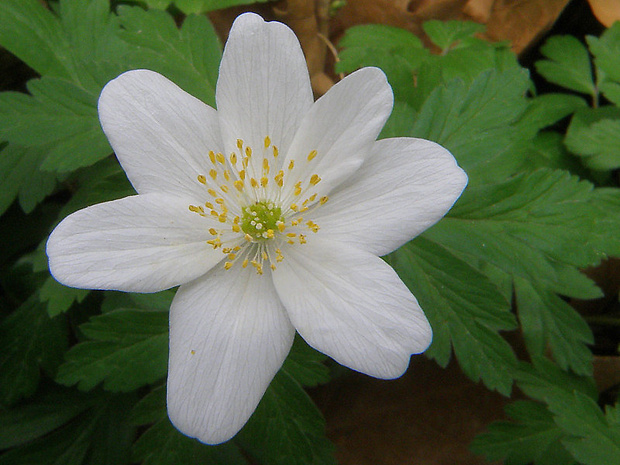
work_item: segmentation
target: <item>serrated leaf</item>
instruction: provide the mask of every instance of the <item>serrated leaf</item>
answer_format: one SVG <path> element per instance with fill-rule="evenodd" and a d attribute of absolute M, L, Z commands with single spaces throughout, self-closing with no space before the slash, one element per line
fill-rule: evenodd
<path fill-rule="evenodd" d="M 80 326 L 80 329 L 90 340 L 77 344 L 66 355 L 66 361 L 58 370 L 57 381 L 66 385 L 78 384 L 80 390 L 90 390 L 103 381 L 103 388 L 110 391 L 130 391 L 154 382 L 164 377 L 167 372 L 168 346 L 168 314 L 161 312 L 150 312 L 128 309 L 119 309 L 93 318 L 88 322 Z"/>
<path fill-rule="evenodd" d="M 253 415 L 237 437 L 243 448 L 262 463 L 277 465 L 324 465 L 335 464 L 334 447 L 325 435 L 325 425 L 321 413 L 298 383 L 286 370 L 282 369 L 271 383 Z"/>
<path fill-rule="evenodd" d="M 604 32 L 599 38 L 587 35 L 586 40 L 594 57 L 594 62 L 596 66 L 599 83 L 599 88 L 606 97 L 617 105 L 620 105 L 620 58 L 620 25 L 614 24 Z"/>
<path fill-rule="evenodd" d="M 54 278 L 50 276 L 46 280 L 42 287 L 40 289 L 40 297 L 41 301 L 47 303 L 47 311 L 50 317 L 54 317 L 65 312 L 76 302 L 80 302 L 89 294 L 90 290 L 79 289 L 67 287 L 57 282 Z"/>
<path fill-rule="evenodd" d="M 595 170 L 608 170 L 620 167 L 620 141 L 618 137 L 620 130 L 620 108 L 609 106 L 607 107 L 582 109 L 575 114 L 567 131 L 565 142 L 571 152 L 581 157 L 585 165 Z"/>
<path fill-rule="evenodd" d="M 215 89 L 221 56 L 221 46 L 212 25 L 205 16 L 190 15 L 184 21 L 182 27 L 178 29 L 172 17 L 165 12 L 156 10 L 145 11 L 141 8 L 124 6 L 118 9 L 120 21 L 124 29 L 118 35 L 132 47 L 127 56 L 127 62 L 131 68 L 144 68 L 159 72 L 173 81 L 187 92 L 210 105 L 215 107 Z"/>
<path fill-rule="evenodd" d="M 28 397 L 36 391 L 40 377 L 40 369 L 44 368 L 52 372 L 56 369 L 67 346 L 67 333 L 62 319 L 50 319 L 43 304 L 39 302 L 38 296 L 34 295 L 0 323 L 0 404 L 11 404 L 24 397 Z"/>
<path fill-rule="evenodd" d="M 45 145 L 49 148 L 47 154 L 40 168 L 50 171 L 72 171 L 80 167 L 88 166 L 111 154 L 112 151 L 100 127 L 96 109 L 97 95 L 89 93 L 68 81 L 57 78 L 47 77 L 27 83 L 32 96 L 15 92 L 0 93 L 0 136 L 15 144 L 28 147 Z"/>
<path fill-rule="evenodd" d="M 451 151 L 470 178 L 470 185 L 487 180 L 494 180 L 512 174 L 514 161 L 501 158 L 517 137 L 511 124 L 516 121 L 527 107 L 527 102 L 524 95 L 529 83 L 527 72 L 519 69 L 511 69 L 504 72 L 493 70 L 482 73 L 469 85 L 459 80 L 452 81 L 447 85 L 436 88 L 425 101 L 417 117 L 411 136 L 428 139 L 439 143 Z"/>
<path fill-rule="evenodd" d="M 554 423 L 552 415 L 543 404 L 529 401 L 518 401 L 507 406 L 505 410 L 508 415 L 513 421 L 509 422 L 503 421 L 493 423 L 488 427 L 488 431 L 476 437 L 471 445 L 472 452 L 483 455 L 490 461 L 501 461 L 505 465 L 576 465 L 575 461 L 560 443 L 561 439 L 565 437 L 564 432 Z"/>
<path fill-rule="evenodd" d="M 286 371 L 294 380 L 303 386 L 312 387 L 325 383 L 329 381 L 329 369 L 322 363 L 328 358 L 312 348 L 300 337 L 296 335 L 292 348 L 283 365 L 282 370 Z"/>
<path fill-rule="evenodd" d="M 562 442 L 579 463 L 586 465 L 605 465 L 620 463 L 620 425 L 615 422 L 615 416 L 613 410 L 609 419 L 605 416 L 593 399 L 577 391 L 569 395 L 557 396 L 548 399 L 549 408 L 555 416 L 554 421 L 565 433 L 567 437 Z"/>
<path fill-rule="evenodd" d="M 458 47 L 460 42 L 464 39 L 472 37 L 476 34 L 485 30 L 484 26 L 478 23 L 461 21 L 447 21 L 431 20 L 423 23 L 422 27 L 424 31 L 429 37 L 444 53 L 451 49 Z"/>
<path fill-rule="evenodd" d="M 529 352 L 536 356 L 543 356 L 547 347 L 551 350 L 554 359 L 563 370 L 570 370 L 580 375 L 592 375 L 592 355 L 587 345 L 592 344 L 594 340 L 591 330 L 585 321 L 570 305 L 553 293 L 539 288 L 534 284 L 520 278 L 515 278 L 515 293 L 523 335 Z"/>
<path fill-rule="evenodd" d="M 474 381 L 482 380 L 490 389 L 495 389 L 507 395 L 512 387 L 512 369 L 516 364 L 516 359 L 510 347 L 497 331 L 514 329 L 516 324 L 507 301 L 484 275 L 437 244 L 421 236 L 389 256 L 389 261 L 418 299 L 434 330 L 433 343 L 426 353 L 444 367 L 450 359 L 452 346 L 463 371 Z"/>
<path fill-rule="evenodd" d="M 594 96 L 597 92 L 593 79 L 590 59 L 588 51 L 584 45 L 574 36 L 566 35 L 561 36 L 553 36 L 541 47 L 540 51 L 549 60 L 542 60 L 535 63 L 536 69 L 546 79 L 551 82 L 572 90 Z"/>
<path fill-rule="evenodd" d="M 588 238 L 593 235 L 601 215 L 594 207 L 593 185 L 561 171 L 539 170 L 528 175 L 522 175 L 501 183 L 480 187 L 470 186 L 448 216 L 425 234 L 428 238 L 465 257 L 490 263 L 509 274 L 521 277 L 526 280 L 539 283 L 558 293 L 579 298 L 590 298 L 598 296 L 600 292 L 590 280 L 578 274 L 577 267 L 584 267 L 598 263 L 603 255 L 594 243 L 589 242 Z"/>
<path fill-rule="evenodd" d="M 516 124 L 517 129 L 524 139 L 531 139 L 541 130 L 556 123 L 580 109 L 586 107 L 586 102 L 580 97 L 573 95 L 557 93 L 548 93 L 533 98 L 528 101 L 529 105 Z"/>

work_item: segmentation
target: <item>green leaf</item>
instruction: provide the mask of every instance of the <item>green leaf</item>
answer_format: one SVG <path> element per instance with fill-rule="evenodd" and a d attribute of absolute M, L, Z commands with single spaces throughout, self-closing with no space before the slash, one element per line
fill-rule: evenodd
<path fill-rule="evenodd" d="M 586 48 L 578 39 L 573 36 L 567 35 L 561 36 L 553 36 L 541 47 L 540 51 L 549 60 L 542 60 L 535 63 L 536 69 L 546 79 L 551 82 L 572 90 L 594 96 L 598 93 L 593 79 L 589 53 Z"/>
<path fill-rule="evenodd" d="M 571 152 L 581 157 L 583 162 L 589 167 L 595 170 L 608 170 L 620 167 L 620 142 L 618 138 L 620 131 L 620 108 L 609 106 L 595 109 L 582 109 L 575 114 L 567 131 L 565 142 Z"/>
<path fill-rule="evenodd" d="M 599 37 L 587 36 L 586 40 L 594 57 L 594 62 L 596 66 L 599 83 L 599 88 L 604 95 L 611 101 L 617 105 L 620 105 L 620 58 L 620 25 L 614 24 Z"/>
<path fill-rule="evenodd" d="M 127 56 L 127 62 L 131 68 L 144 68 L 159 72 L 173 81 L 187 92 L 214 107 L 215 103 L 215 87 L 217 80 L 221 55 L 221 46 L 212 25 L 205 16 L 188 15 L 179 30 L 172 17 L 165 12 L 155 10 L 145 11 L 141 8 L 123 6 L 118 9 L 120 21 L 124 29 L 118 35 L 132 46 Z"/>
<path fill-rule="evenodd" d="M 325 425 L 321 413 L 296 380 L 283 368 L 274 378 L 253 415 L 237 437 L 243 447 L 261 463 L 267 463 L 275 465 L 324 465 L 335 464 L 334 447 L 325 435 Z"/>
<path fill-rule="evenodd" d="M 547 348 L 551 349 L 554 359 L 562 369 L 566 370 L 570 369 L 577 374 L 584 375 L 592 375 L 592 355 L 587 345 L 593 344 L 594 340 L 591 330 L 585 321 L 570 305 L 553 293 L 540 288 L 534 284 L 520 278 L 515 278 L 515 291 L 522 330 L 527 347 L 530 353 L 536 356 L 543 356 Z"/>
<path fill-rule="evenodd" d="M 92 406 L 93 402 L 91 397 L 83 395 L 72 390 L 61 388 L 55 384 L 39 391 L 33 401 L 10 409 L 0 411 L 0 423 L 3 427 L 0 431 L 0 450 L 22 445 L 45 435 L 65 424 Z"/>
<path fill-rule="evenodd" d="M 310 347 L 300 336 L 296 335 L 293 346 L 284 363 L 282 369 L 288 373 L 294 380 L 303 386 L 312 387 L 329 382 L 329 369 L 323 364 L 327 357 Z"/>
<path fill-rule="evenodd" d="M 607 465 L 620 462 L 620 425 L 617 421 L 617 406 L 609 409 L 605 416 L 592 398 L 577 391 L 569 395 L 557 396 L 548 399 L 549 408 L 555 415 L 554 420 L 567 436 L 562 442 L 579 463 L 587 465 Z"/>
<path fill-rule="evenodd" d="M 530 401 L 518 401 L 506 406 L 506 413 L 513 421 L 502 421 L 493 423 L 488 427 L 488 431 L 476 437 L 471 444 L 472 451 L 478 454 L 483 455 L 490 461 L 501 461 L 505 465 L 576 465 L 575 461 L 561 444 L 560 440 L 565 437 L 564 432 L 554 423 L 552 415 L 543 404 Z"/>
<path fill-rule="evenodd" d="M 0 457 L 0 465 L 125 465 L 129 463 L 128 451 L 135 430 L 125 419 L 127 410 L 131 408 L 134 396 L 112 396 L 92 395 L 92 403 L 94 407 L 78 416 L 73 420 L 49 434 L 10 450 Z M 56 407 L 62 411 L 68 407 L 60 405 Z M 83 403 L 83 399 L 77 398 L 76 402 Z"/>
<path fill-rule="evenodd" d="M 79 303 L 89 294 L 90 290 L 79 289 L 67 287 L 57 282 L 54 278 L 50 276 L 46 280 L 42 287 L 40 289 L 40 300 L 47 303 L 47 311 L 50 317 L 54 317 L 67 311 L 75 302 Z"/>
<path fill-rule="evenodd" d="M 142 386 L 153 383 L 165 376 L 167 372 L 168 344 L 168 314 L 164 312 L 153 312 L 130 309 L 120 309 L 94 317 L 88 322 L 80 326 L 80 329 L 90 340 L 77 344 L 66 354 L 66 362 L 60 367 L 56 381 L 66 385 L 78 384 L 80 390 L 90 390 L 103 381 L 103 388 L 110 391 L 130 391 Z"/>
<path fill-rule="evenodd" d="M 599 296 L 600 292 L 592 282 L 578 272 L 577 268 L 597 264 L 604 255 L 589 238 L 593 235 L 602 216 L 596 209 L 592 185 L 562 171 L 539 170 L 528 175 L 522 175 L 501 183 L 478 187 L 472 186 L 467 189 L 449 215 L 426 233 L 426 237 L 473 261 L 489 262 L 505 272 L 539 284 L 564 295 L 580 298 L 591 298 Z"/>
<path fill-rule="evenodd" d="M 436 45 L 445 53 L 449 50 L 459 46 L 462 40 L 473 37 L 476 34 L 485 30 L 484 26 L 480 24 L 472 22 L 456 21 L 447 21 L 431 20 L 423 23 L 422 28 L 432 41 Z"/>
<path fill-rule="evenodd" d="M 49 171 L 72 171 L 80 167 L 90 165 L 111 154 L 111 149 L 99 125 L 96 108 L 97 96 L 87 92 L 70 82 L 57 78 L 46 77 L 39 80 L 32 80 L 27 84 L 32 96 L 15 92 L 0 93 L 0 136 L 12 143 L 27 147 L 48 145 L 48 154 L 40 166 Z"/>
<path fill-rule="evenodd" d="M 51 373 L 55 371 L 61 360 L 67 346 L 67 336 L 64 321 L 58 318 L 50 319 L 43 304 L 39 302 L 38 296 L 33 295 L 15 311 L 4 319 L 0 324 L 0 404 L 11 404 L 24 397 L 29 397 L 36 391 L 39 381 L 41 368 Z"/>
<path fill-rule="evenodd" d="M 397 101 L 409 102 L 415 99 L 416 89 L 414 82 L 415 71 L 430 54 L 428 50 L 424 48 L 420 39 L 408 31 L 400 28 L 382 25 L 362 25 L 348 28 L 345 35 L 338 44 L 343 49 L 340 55 L 340 60 L 336 65 L 336 72 L 348 73 L 365 66 L 377 66 L 385 72 L 392 87 Z"/>
<path fill-rule="evenodd" d="M 529 100 L 529 105 L 516 124 L 516 128 L 524 139 L 531 139 L 538 134 L 539 131 L 556 123 L 566 117 L 587 106 L 587 104 L 582 98 L 574 95 L 555 93 L 548 93 L 533 98 Z"/>
<path fill-rule="evenodd" d="M 433 344 L 426 354 L 437 360 L 440 365 L 446 366 L 450 358 L 452 346 L 463 371 L 474 381 L 482 380 L 490 389 L 495 389 L 504 394 L 509 394 L 512 384 L 512 370 L 516 365 L 516 359 L 510 347 L 497 331 L 514 329 L 516 324 L 507 301 L 484 275 L 437 244 L 420 236 L 389 256 L 389 261 L 418 299 L 434 330 Z"/>
<path fill-rule="evenodd" d="M 242 5 L 247 5 L 255 3 L 263 3 L 271 0 L 174 0 L 174 4 L 183 12 L 186 14 L 190 14 L 194 13 L 196 14 Z"/>
<path fill-rule="evenodd" d="M 504 72 L 493 70 L 482 73 L 469 85 L 459 80 L 452 81 L 447 85 L 436 88 L 424 102 L 410 135 L 435 141 L 449 149 L 470 177 L 470 184 L 498 179 L 514 173 L 514 166 L 510 165 L 517 162 L 502 156 L 508 153 L 507 148 L 518 139 L 511 124 L 517 120 L 527 107 L 527 102 L 523 95 L 529 84 L 527 73 L 519 69 L 511 69 Z"/>
<path fill-rule="evenodd" d="M 201 463 L 212 465 L 246 465 L 247 462 L 240 452 L 237 446 L 232 441 L 218 446 L 208 446 L 184 435 L 174 428 L 167 417 L 166 408 L 166 391 L 165 385 L 154 389 L 136 404 L 131 413 L 131 421 L 137 425 L 154 424 L 140 436 L 133 446 L 132 451 L 132 458 L 144 465 L 171 465 Z"/>
<path fill-rule="evenodd" d="M 15 199 L 19 196 L 20 204 L 25 213 L 31 213 L 38 203 L 53 191 L 56 185 L 56 178 L 54 174 L 39 170 L 41 163 L 46 154 L 45 148 L 24 148 L 10 143 L 0 149 L 0 184 L 2 188 L 0 192 L 0 216 L 5 212 Z"/>

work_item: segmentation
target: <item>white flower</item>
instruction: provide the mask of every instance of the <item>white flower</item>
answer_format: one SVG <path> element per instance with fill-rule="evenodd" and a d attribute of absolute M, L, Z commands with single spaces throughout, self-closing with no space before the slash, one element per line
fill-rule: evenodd
<path fill-rule="evenodd" d="M 66 217 L 52 233 L 47 245 L 51 273 L 58 281 L 72 287 L 154 293 L 181 284 L 170 309 L 170 351 L 168 385 L 168 413 L 177 429 L 208 444 L 229 440 L 246 422 L 289 352 L 296 329 L 308 344 L 352 369 L 380 378 L 396 378 L 406 370 L 411 354 L 423 352 L 431 342 L 431 328 L 413 295 L 380 256 L 393 251 L 442 218 L 463 191 L 468 179 L 448 151 L 434 143 L 414 138 L 376 139 L 392 109 L 393 95 L 382 71 L 368 67 L 351 74 L 314 103 L 304 56 L 292 31 L 279 22 L 266 23 L 255 14 L 243 14 L 234 23 L 222 59 L 216 93 L 217 111 L 191 96 L 159 74 L 145 70 L 128 71 L 106 85 L 99 100 L 100 121 L 121 164 L 138 195 L 92 206 Z"/>

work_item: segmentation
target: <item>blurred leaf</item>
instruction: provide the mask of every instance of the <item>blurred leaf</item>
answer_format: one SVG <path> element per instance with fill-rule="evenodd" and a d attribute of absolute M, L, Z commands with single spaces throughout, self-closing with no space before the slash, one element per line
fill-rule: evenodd
<path fill-rule="evenodd" d="M 334 447 L 325 435 L 325 424 L 321 413 L 296 380 L 283 367 L 271 383 L 253 415 L 237 437 L 242 447 L 261 462 L 276 465 L 324 465 L 335 464 Z"/>
<path fill-rule="evenodd" d="M 0 322 L 0 404 L 11 404 L 24 397 L 29 397 L 36 391 L 39 381 L 41 368 L 53 373 L 60 363 L 67 346 L 67 336 L 64 321 L 58 318 L 50 319 L 43 304 L 39 302 L 38 296 L 33 295 L 15 311 Z"/>
<path fill-rule="evenodd" d="M 40 300 L 47 303 L 47 311 L 50 317 L 54 317 L 66 311 L 72 306 L 74 302 L 80 302 L 89 294 L 90 290 L 72 288 L 64 286 L 56 281 L 53 277 L 49 276 L 46 280 L 42 287 L 40 289 Z"/>
<path fill-rule="evenodd" d="M 620 24 L 614 24 L 602 34 L 600 38 L 590 36 L 586 37 L 587 42 L 594 57 L 594 62 L 598 71 L 599 83 L 599 88 L 606 97 L 617 105 L 620 105 Z"/>
<path fill-rule="evenodd" d="M 423 23 L 422 27 L 424 31 L 437 46 L 445 53 L 450 49 L 459 47 L 461 40 L 473 37 L 476 33 L 483 32 L 486 28 L 482 25 L 474 22 L 454 21 L 447 21 L 431 20 Z"/>
<path fill-rule="evenodd" d="M 128 450 L 135 430 L 124 418 L 133 401 L 133 396 L 105 396 L 92 394 L 92 408 L 76 417 L 72 421 L 44 436 L 10 450 L 0 457 L 0 465 L 125 465 L 129 463 Z M 67 409 L 66 405 L 56 403 L 57 415 L 62 415 Z M 76 398 L 78 405 L 83 405 L 84 399 Z"/>
<path fill-rule="evenodd" d="M 214 107 L 215 103 L 215 87 L 217 80 L 221 55 L 221 46 L 212 25 L 205 16 L 189 15 L 179 30 L 172 17 L 165 12 L 154 10 L 146 11 L 138 7 L 122 6 L 118 8 L 119 18 L 123 27 L 118 33 L 121 38 L 132 46 L 127 56 L 127 63 L 132 69 L 143 68 L 159 72 L 169 78 L 187 92 Z"/>
<path fill-rule="evenodd" d="M 567 395 L 550 397 L 548 400 L 549 408 L 553 413 L 555 422 L 567 436 L 562 442 L 579 463 L 587 465 L 609 465 L 613 463 L 620 463 L 620 423 L 617 416 L 618 406 L 609 407 L 605 416 L 594 400 L 581 392 L 577 391 Z"/>
<path fill-rule="evenodd" d="M 476 437 L 471 445 L 472 452 L 483 455 L 490 461 L 498 461 L 502 460 L 504 465 L 576 465 L 577 463 L 560 443 L 561 439 L 565 437 L 564 432 L 554 423 L 552 415 L 543 404 L 530 401 L 518 401 L 506 406 L 506 412 L 513 422 L 502 421 L 493 423 L 488 427 L 488 431 Z"/>
<path fill-rule="evenodd" d="M 546 79 L 551 82 L 572 90 L 594 96 L 597 94 L 596 86 L 593 80 L 590 58 L 588 51 L 584 45 L 574 36 L 566 35 L 560 36 L 552 36 L 540 49 L 541 53 L 549 60 L 542 60 L 535 63 L 536 69 Z"/>
<path fill-rule="evenodd" d="M 424 103 L 417 117 L 411 136 L 432 140 L 448 148 L 455 156 L 470 178 L 470 186 L 486 180 L 495 180 L 511 174 L 515 168 L 510 164 L 518 162 L 501 156 L 507 153 L 507 149 L 519 136 L 511 125 L 517 120 L 527 107 L 527 102 L 524 95 L 529 83 L 527 73 L 519 69 L 512 69 L 501 73 L 494 70 L 484 72 L 469 85 L 459 80 L 452 81 L 447 85 L 436 88 Z"/>
<path fill-rule="evenodd" d="M 434 331 L 433 344 L 426 353 L 445 367 L 450 359 L 452 346 L 463 371 L 474 381 L 482 380 L 489 389 L 495 389 L 506 395 L 510 393 L 512 382 L 512 370 L 516 365 L 516 359 L 510 347 L 497 331 L 516 328 L 516 323 L 507 301 L 484 275 L 449 252 L 439 244 L 420 237 L 399 249 L 388 257 L 389 261 L 412 291 L 424 309 Z"/>
<path fill-rule="evenodd" d="M 15 199 L 19 196 L 20 204 L 24 212 L 28 213 L 32 212 L 38 203 L 53 191 L 56 185 L 56 178 L 54 174 L 39 170 L 41 162 L 46 155 L 45 148 L 24 148 L 10 143 L 0 149 L 0 184 L 2 188 L 0 192 L 0 216 L 4 213 Z"/>
<path fill-rule="evenodd" d="M 571 152 L 581 157 L 585 165 L 595 170 L 608 170 L 620 167 L 620 140 L 617 136 L 620 132 L 620 108 L 609 106 L 595 109 L 586 108 L 576 112 L 567 131 L 565 142 Z"/>
<path fill-rule="evenodd" d="M 577 374 L 584 375 L 592 375 L 592 355 L 587 345 L 593 344 L 594 340 L 592 333 L 588 325 L 570 305 L 553 293 L 543 289 L 523 279 L 515 277 L 515 286 L 517 305 L 524 338 L 529 352 L 536 356 L 543 356 L 547 348 L 552 351 L 554 359 L 562 369 L 566 370 L 570 369 Z"/>
<path fill-rule="evenodd" d="M 339 44 L 343 49 L 340 55 L 340 60 L 336 65 L 336 72 L 348 73 L 365 66 L 377 66 L 385 72 L 394 92 L 396 101 L 410 102 L 414 100 L 416 91 L 414 76 L 416 70 L 430 55 L 429 51 L 423 47 L 422 43 L 418 37 L 403 29 L 382 25 L 362 25 L 349 28 Z"/>
<path fill-rule="evenodd" d="M 89 340 L 76 344 L 66 355 L 66 361 L 58 370 L 57 381 L 66 385 L 78 384 L 80 390 L 90 390 L 103 381 L 103 388 L 110 391 L 130 391 L 142 386 L 153 383 L 167 374 L 168 343 L 168 314 L 163 312 L 152 312 L 130 309 L 119 309 L 92 318 L 89 322 L 81 325 L 80 329 Z"/>
<path fill-rule="evenodd" d="M 186 14 L 198 13 L 202 13 L 215 10 L 227 8 L 240 5 L 247 5 L 255 3 L 263 3 L 271 0 L 174 0 L 174 4 L 182 11 Z"/>
<path fill-rule="evenodd" d="M 501 183 L 478 187 L 468 187 L 457 204 L 447 217 L 425 233 L 427 238 L 470 260 L 490 263 L 507 273 L 541 285 L 561 294 L 582 298 L 593 298 L 600 296 L 600 291 L 592 282 L 579 272 L 577 268 L 597 264 L 604 255 L 589 239 L 594 233 L 598 221 L 605 217 L 594 208 L 595 198 L 592 185 L 564 172 L 542 169 L 528 175 L 522 175 Z"/>

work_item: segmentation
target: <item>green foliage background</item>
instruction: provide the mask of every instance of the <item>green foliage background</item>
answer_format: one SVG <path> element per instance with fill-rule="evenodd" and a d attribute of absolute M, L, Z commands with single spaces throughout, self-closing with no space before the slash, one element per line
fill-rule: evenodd
<path fill-rule="evenodd" d="M 490 44 L 475 38 L 479 24 L 429 21 L 423 28 L 442 53 L 432 55 L 415 36 L 403 30 L 375 25 L 352 27 L 343 38 L 337 72 L 350 72 L 365 65 L 382 67 L 395 91 L 395 109 L 381 137 L 416 136 L 436 141 L 450 149 L 471 178 L 466 192 L 443 221 L 386 258 L 419 299 L 434 328 L 435 339 L 427 354 L 444 367 L 453 355 L 469 378 L 508 396 L 517 385 L 530 399 L 511 403 L 506 411 L 511 420 L 494 424 L 471 445 L 476 452 L 509 465 L 620 464 L 620 408 L 615 404 L 600 408 L 592 377 L 592 329 L 563 297 L 593 299 L 602 293 L 580 270 L 620 254 L 620 190 L 612 184 L 612 170 L 620 168 L 620 24 L 584 44 L 572 36 L 554 36 L 545 43 L 535 70 L 564 91 L 538 95 L 527 71 L 520 66 L 506 44 Z M 240 0 L 176 0 L 172 8 L 187 15 L 179 28 L 168 11 L 171 0 L 150 0 L 111 7 L 109 0 L 60 0 L 48 11 L 37 0 L 3 0 L 0 4 L 0 44 L 40 76 L 27 82 L 27 92 L 0 92 L 0 282 L 3 292 L 0 303 L 0 465 L 62 464 L 159 465 L 186 463 L 233 464 L 334 464 L 334 448 L 325 435 L 323 418 L 303 388 L 327 382 L 331 376 L 324 359 L 299 339 L 249 423 L 233 441 L 211 448 L 177 433 L 166 417 L 167 312 L 174 291 L 145 295 L 77 290 L 60 286 L 49 274 L 43 248 L 48 234 L 63 217 L 80 208 L 133 193 L 100 128 L 95 105 L 105 83 L 128 69 L 147 68 L 161 73 L 212 106 L 222 47 L 207 17 L 195 14 L 248 2 Z M 527 361 L 519 360 L 501 333 L 520 330 L 528 352 Z M 568 130 L 560 132 L 558 122 L 569 120 Z"/>

